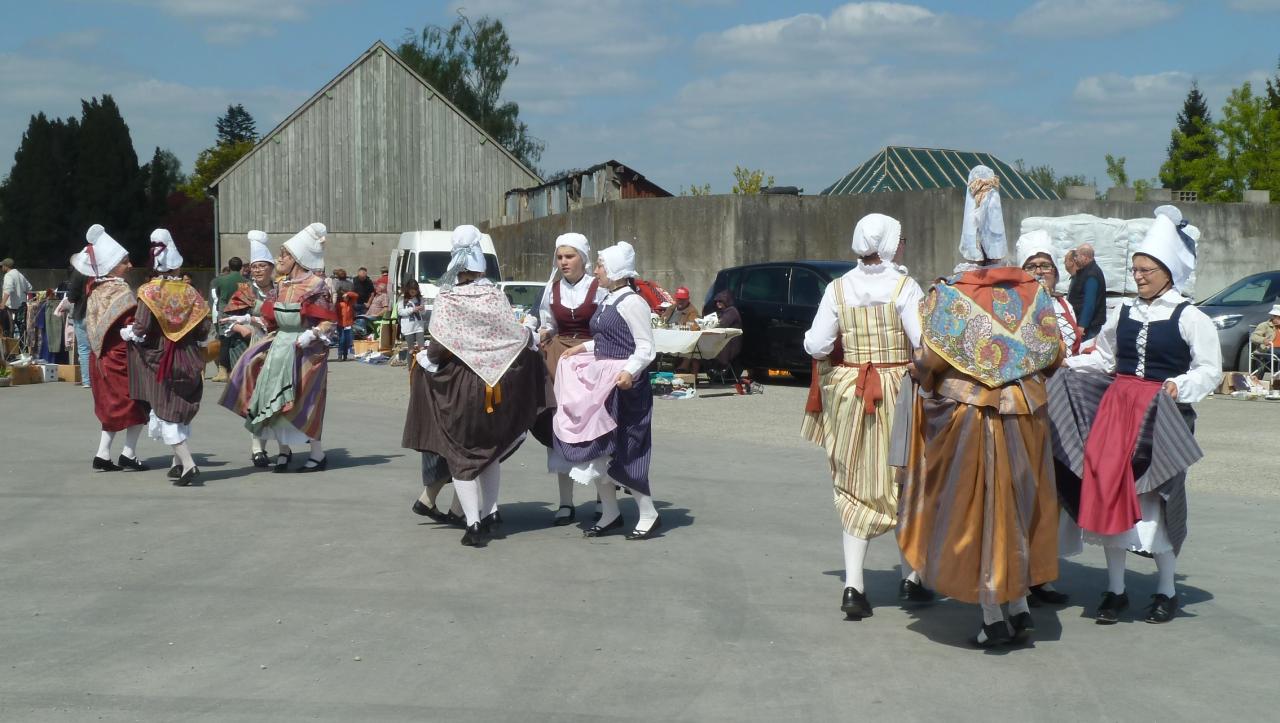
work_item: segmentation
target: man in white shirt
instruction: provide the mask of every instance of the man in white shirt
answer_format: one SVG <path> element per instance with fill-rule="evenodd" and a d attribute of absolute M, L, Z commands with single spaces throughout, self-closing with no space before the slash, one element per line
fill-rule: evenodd
<path fill-rule="evenodd" d="M 3 274 L 3 291 L 0 300 L 0 328 L 6 336 L 20 336 L 25 330 L 25 306 L 28 294 L 32 288 L 30 281 L 16 268 L 13 258 L 5 258 L 0 263 L 0 270 Z"/>

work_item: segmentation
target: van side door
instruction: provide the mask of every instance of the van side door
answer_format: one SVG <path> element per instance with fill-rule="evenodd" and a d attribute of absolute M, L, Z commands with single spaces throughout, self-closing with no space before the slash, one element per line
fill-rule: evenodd
<path fill-rule="evenodd" d="M 769 265 L 745 268 L 743 272 L 739 295 L 736 300 L 736 305 L 743 319 L 743 336 L 742 365 L 779 368 L 779 360 L 783 352 L 784 335 L 780 326 L 783 309 L 788 300 L 790 271 L 787 265 Z"/>
<path fill-rule="evenodd" d="M 803 339 L 812 323 L 828 282 L 819 274 L 810 268 L 795 266 L 791 270 L 788 300 L 781 312 L 776 332 L 779 340 L 779 357 L 785 369 L 806 369 L 810 364 L 810 357 L 804 352 Z"/>

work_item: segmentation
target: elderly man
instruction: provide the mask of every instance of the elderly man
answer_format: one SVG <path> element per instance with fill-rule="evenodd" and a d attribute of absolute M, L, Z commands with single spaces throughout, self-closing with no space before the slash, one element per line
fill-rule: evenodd
<path fill-rule="evenodd" d="M 1264 372 L 1270 372 L 1274 370 L 1280 370 L 1280 304 L 1275 304 L 1270 310 L 1268 320 L 1259 323 L 1250 335 L 1253 356 L 1255 363 L 1261 366 Z M 1276 381 L 1274 373 L 1272 380 L 1273 387 Z"/>
<path fill-rule="evenodd" d="M 1106 282 L 1104 274 L 1094 258 L 1094 248 L 1089 244 L 1084 244 L 1075 249 L 1075 263 L 1077 267 L 1072 277 L 1068 292 L 1068 300 L 1083 331 L 1083 341 L 1091 340 L 1097 335 L 1106 319 Z"/>
<path fill-rule="evenodd" d="M 0 328 L 6 336 L 21 337 L 25 330 L 25 306 L 28 294 L 32 289 L 30 282 L 16 267 L 13 258 L 5 258 L 0 264 L 0 273 L 3 277 L 2 295 L 0 295 Z"/>
<path fill-rule="evenodd" d="M 697 320 L 699 316 L 697 308 L 690 303 L 690 290 L 686 287 L 682 286 L 677 288 L 674 296 L 675 304 L 667 308 L 663 313 L 663 321 L 667 324 L 690 324 Z"/>

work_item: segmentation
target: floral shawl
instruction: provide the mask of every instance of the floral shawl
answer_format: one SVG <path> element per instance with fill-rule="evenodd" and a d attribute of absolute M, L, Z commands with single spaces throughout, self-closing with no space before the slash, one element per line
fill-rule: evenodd
<path fill-rule="evenodd" d="M 440 292 L 436 299 L 430 322 L 430 333 L 433 341 L 439 343 L 456 356 L 481 378 L 490 388 L 496 385 L 529 341 L 529 332 L 515 320 L 513 311 L 503 292 L 491 283 L 479 282 L 458 286 Z"/>
<path fill-rule="evenodd" d="M 136 307 L 137 299 L 124 279 L 108 278 L 94 284 L 89 294 L 86 306 L 85 326 L 92 352 L 100 357 L 106 335 L 117 321 L 127 315 L 131 315 Z"/>
<path fill-rule="evenodd" d="M 1049 367 L 1056 361 L 1061 341 L 1052 299 L 1033 278 L 1020 269 L 1004 267 L 966 271 L 938 281 L 921 303 L 924 343 L 954 367 L 990 388 L 996 388 Z"/>
<path fill-rule="evenodd" d="M 179 279 L 157 278 L 143 285 L 138 291 L 138 300 L 149 308 L 159 324 L 162 332 L 170 341 L 177 342 L 202 322 L 210 313 L 209 305 L 198 292 L 188 283 Z"/>

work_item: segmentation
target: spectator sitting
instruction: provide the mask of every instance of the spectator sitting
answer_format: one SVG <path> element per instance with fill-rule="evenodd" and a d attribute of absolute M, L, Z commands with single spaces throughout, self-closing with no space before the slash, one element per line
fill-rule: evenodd
<path fill-rule="evenodd" d="M 1266 371 L 1270 371 L 1273 367 L 1280 371 L 1280 304 L 1275 304 L 1269 312 L 1269 319 L 1258 324 L 1250 335 L 1254 363 L 1259 365 Z"/>
<path fill-rule="evenodd" d="M 380 276 L 375 281 L 375 285 L 380 282 L 384 287 L 389 285 L 389 273 L 387 267 L 381 267 L 380 272 Z"/>
<path fill-rule="evenodd" d="M 673 325 L 677 326 L 694 323 L 699 317 L 698 311 L 690 302 L 690 290 L 686 287 L 682 286 L 677 288 L 674 295 L 675 304 L 667 308 L 663 313 L 663 322 L 668 325 Z"/>
<path fill-rule="evenodd" d="M 389 303 L 386 284 L 381 282 L 375 282 L 373 295 L 369 299 L 365 315 L 373 320 L 381 317 L 386 314 L 389 309 Z"/>

